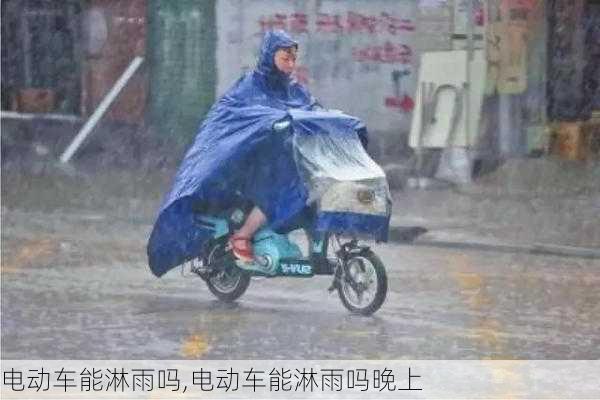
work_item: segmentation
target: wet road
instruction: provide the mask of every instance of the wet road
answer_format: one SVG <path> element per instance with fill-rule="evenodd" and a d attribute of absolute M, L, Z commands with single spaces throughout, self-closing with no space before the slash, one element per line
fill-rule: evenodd
<path fill-rule="evenodd" d="M 245 295 L 236 303 L 229 305 L 216 302 L 200 278 L 183 276 L 176 269 L 161 279 L 153 278 L 145 264 L 145 239 L 150 227 L 142 221 L 89 214 L 44 213 L 2 210 L 2 359 L 91 359 L 366 359 L 599 359 L 600 353 L 600 260 L 581 259 L 415 247 L 391 244 L 374 247 L 388 268 L 389 296 L 379 312 L 368 318 L 348 314 L 336 294 L 326 292 L 331 278 L 295 279 L 254 279 Z"/>

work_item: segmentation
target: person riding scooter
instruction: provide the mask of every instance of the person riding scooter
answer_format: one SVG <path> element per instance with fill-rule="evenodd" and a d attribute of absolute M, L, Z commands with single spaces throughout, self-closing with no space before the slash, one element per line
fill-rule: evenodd
<path fill-rule="evenodd" d="M 321 107 L 304 87 L 294 81 L 291 75 L 295 66 L 298 45 L 282 30 L 265 34 L 256 69 L 239 79 L 211 109 L 184 158 L 161 208 L 149 239 L 147 249 L 150 269 L 158 278 L 174 267 L 189 261 L 190 271 L 204 280 L 211 292 L 221 301 L 235 301 L 247 290 L 252 276 L 273 277 L 311 277 L 315 275 L 328 275 L 334 277 L 329 291 L 337 290 L 344 306 L 352 312 L 370 316 L 384 303 L 387 290 L 387 279 L 383 263 L 369 246 L 359 243 L 359 238 L 385 242 L 388 236 L 391 213 L 391 198 L 385 173 L 366 153 L 367 128 L 359 118 Z M 304 230 L 309 245 L 305 253 L 288 235 L 293 230 Z"/>
<path fill-rule="evenodd" d="M 230 245 L 235 256 L 243 261 L 251 261 L 253 257 L 251 238 L 260 227 L 268 223 L 273 229 L 283 225 L 304 209 L 305 190 L 295 177 L 296 173 L 293 161 L 278 156 L 283 150 L 273 143 L 271 137 L 273 124 L 289 117 L 288 111 L 292 109 L 311 110 L 321 107 L 306 88 L 292 78 L 299 44 L 283 31 L 270 31 L 265 34 L 256 68 L 242 76 L 212 107 L 201 126 L 194 142 L 186 154 L 175 177 L 173 186 L 163 203 L 148 244 L 149 265 L 157 277 L 199 253 L 198 246 L 205 238 L 205 234 L 197 229 L 194 223 L 193 210 L 203 207 L 209 208 L 215 205 L 224 206 L 236 198 L 242 197 L 254 205 L 239 230 L 231 236 Z"/>
<path fill-rule="evenodd" d="M 290 78 L 295 70 L 298 46 L 296 42 L 290 46 L 289 38 L 282 32 L 268 33 L 263 43 L 261 56 L 253 79 L 266 79 L 272 83 L 272 89 L 279 90 L 289 98 L 290 90 L 295 87 L 291 85 L 298 85 L 297 89 L 304 91 L 308 97 L 308 91 Z M 258 205 L 255 205 L 247 217 L 244 223 L 232 236 L 230 240 L 230 244 L 234 255 L 240 260 L 248 262 L 252 261 L 254 257 L 252 249 L 251 240 L 256 231 L 267 222 L 268 218 Z"/>

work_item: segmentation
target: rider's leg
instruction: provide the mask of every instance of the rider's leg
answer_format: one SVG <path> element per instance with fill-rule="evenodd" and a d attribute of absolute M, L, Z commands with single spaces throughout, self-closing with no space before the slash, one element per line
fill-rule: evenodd
<path fill-rule="evenodd" d="M 241 228 L 231 237 L 230 242 L 234 255 L 241 260 L 248 262 L 252 261 L 254 256 L 251 243 L 251 239 L 257 230 L 265 223 L 267 219 L 263 212 L 259 208 L 255 206 L 251 211 Z"/>
<path fill-rule="evenodd" d="M 254 234 L 261 226 L 265 224 L 266 220 L 267 219 L 265 215 L 258 207 L 254 206 L 245 221 L 241 228 L 237 232 L 237 236 L 243 237 L 252 238 Z"/>

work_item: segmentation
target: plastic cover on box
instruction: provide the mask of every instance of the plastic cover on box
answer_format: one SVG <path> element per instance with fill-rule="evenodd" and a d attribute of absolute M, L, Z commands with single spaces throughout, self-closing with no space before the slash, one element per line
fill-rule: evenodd
<path fill-rule="evenodd" d="M 381 167 L 375 163 L 365 151 L 358 136 L 355 132 L 331 132 L 327 134 L 295 135 L 296 161 L 309 192 L 309 202 L 317 202 L 318 212 L 338 212 L 385 216 L 389 214 L 388 204 L 390 196 L 389 189 L 385 174 Z"/>

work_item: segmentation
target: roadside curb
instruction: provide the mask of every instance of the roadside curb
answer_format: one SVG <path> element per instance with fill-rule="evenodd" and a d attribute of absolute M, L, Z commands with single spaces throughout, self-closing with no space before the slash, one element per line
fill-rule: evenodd
<path fill-rule="evenodd" d="M 496 239 L 490 239 L 483 241 L 462 239 L 464 240 L 445 240 L 437 239 L 434 231 L 430 231 L 423 227 L 412 227 L 392 226 L 390 229 L 390 242 L 398 244 L 415 246 L 450 249 L 481 251 L 489 251 L 505 253 L 516 253 L 536 255 L 544 255 L 581 258 L 590 259 L 600 259 L 600 249 L 587 247 L 571 246 L 539 243 L 525 244 L 520 244 L 503 241 Z"/>

